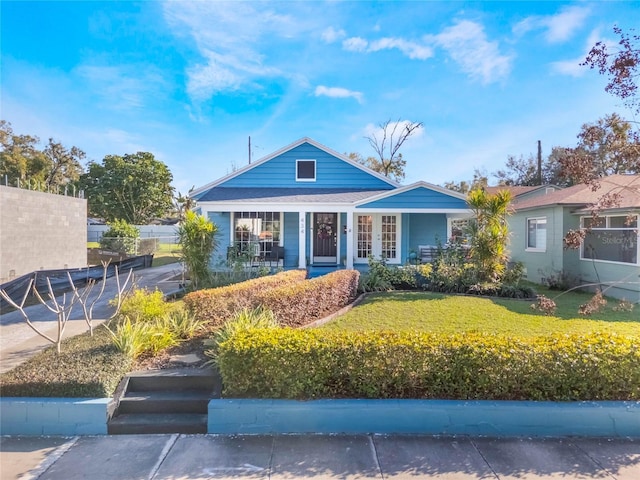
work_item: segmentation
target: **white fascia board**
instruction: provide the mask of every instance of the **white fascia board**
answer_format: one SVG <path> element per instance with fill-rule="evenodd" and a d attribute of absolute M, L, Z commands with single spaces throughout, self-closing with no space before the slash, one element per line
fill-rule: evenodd
<path fill-rule="evenodd" d="M 307 143 L 331 155 L 336 157 L 361 170 L 378 178 L 397 188 L 400 184 L 378 173 L 319 143 L 308 137 L 304 137 L 254 162 L 239 169 L 232 173 L 192 191 L 189 196 L 192 197 L 221 184 L 244 173 L 249 170 L 269 161 L 274 158 L 305 143 Z"/>
<path fill-rule="evenodd" d="M 466 201 L 466 195 L 423 181 L 420 181 L 415 183 L 392 190 L 355 202 L 355 205 L 361 205 L 373 202 L 407 192 L 408 191 L 419 188 L 424 188 L 436 191 L 443 194 Z"/>

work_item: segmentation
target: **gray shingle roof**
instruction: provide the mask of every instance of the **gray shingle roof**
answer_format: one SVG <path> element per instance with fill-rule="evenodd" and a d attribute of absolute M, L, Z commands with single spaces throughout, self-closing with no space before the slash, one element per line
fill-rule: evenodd
<path fill-rule="evenodd" d="M 262 203 L 353 203 L 385 192 L 388 190 L 371 190 L 335 188 L 245 188 L 217 187 L 211 189 L 202 197 L 197 200 L 201 202 L 223 202 L 228 201 L 237 202 L 254 203 L 258 201 Z"/>

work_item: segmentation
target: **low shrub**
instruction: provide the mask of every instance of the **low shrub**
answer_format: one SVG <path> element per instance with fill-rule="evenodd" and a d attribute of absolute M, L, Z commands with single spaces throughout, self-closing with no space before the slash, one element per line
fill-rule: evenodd
<path fill-rule="evenodd" d="M 173 307 L 164 300 L 164 294 L 159 290 L 150 291 L 146 289 L 135 289 L 126 296 L 122 302 L 121 309 L 119 313 L 122 318 L 127 317 L 135 321 L 151 321 L 168 314 Z"/>
<path fill-rule="evenodd" d="M 204 328 L 204 322 L 196 318 L 195 315 L 184 308 L 178 308 L 162 317 L 161 322 L 181 340 L 187 340 L 197 336 Z"/>
<path fill-rule="evenodd" d="M 294 283 L 267 290 L 254 291 L 254 300 L 260 305 L 272 311 L 282 325 L 295 326 L 302 326 L 319 319 L 344 307 L 353 301 L 357 294 L 359 274 L 358 270 L 339 270 L 307 281 Z"/>
<path fill-rule="evenodd" d="M 177 334 L 172 330 L 170 325 L 163 318 L 159 318 L 152 321 L 131 321 L 129 317 L 125 317 L 122 321 L 117 324 L 114 328 L 109 330 L 113 339 L 113 343 L 119 351 L 134 360 L 145 354 L 155 355 L 166 348 L 177 345 L 179 341 Z"/>
<path fill-rule="evenodd" d="M 50 347 L 32 357 L 22 364 L 0 376 L 0 394 L 4 397 L 108 397 L 112 396 L 120 381 L 130 370 L 132 366 L 131 358 L 119 352 L 113 344 L 109 333 L 103 325 L 95 329 L 92 337 L 88 333 L 64 339 L 61 353 L 57 354 L 55 347 Z"/>
<path fill-rule="evenodd" d="M 524 400 L 568 401 L 585 400 L 640 400 L 640 345 L 633 338 L 595 332 L 577 335 L 558 334 L 527 339 L 493 335 L 471 334 L 448 335 L 413 332 L 330 332 L 313 329 L 282 329 L 243 329 L 219 344 L 217 361 L 225 386 L 224 395 L 230 397 L 287 398 L 303 399 L 322 398 L 386 398 Z"/>
<path fill-rule="evenodd" d="M 256 293 L 263 293 L 271 289 L 300 282 L 306 278 L 306 270 L 291 270 L 269 276 L 252 279 L 241 283 L 218 288 L 195 291 L 186 295 L 183 300 L 186 307 L 199 320 L 206 322 L 209 328 L 215 328 L 221 326 L 234 315 L 236 311 L 246 308 L 252 309 L 258 306 L 259 302 L 256 298 Z"/>

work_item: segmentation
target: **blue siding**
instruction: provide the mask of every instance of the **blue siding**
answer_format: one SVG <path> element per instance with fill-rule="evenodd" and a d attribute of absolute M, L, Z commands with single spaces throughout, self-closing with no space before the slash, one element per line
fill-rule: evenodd
<path fill-rule="evenodd" d="M 292 212 L 284 212 L 284 228 L 283 239 L 285 252 L 284 267 L 291 268 L 298 268 L 298 261 L 299 239 L 298 230 L 299 218 L 298 213 Z"/>
<path fill-rule="evenodd" d="M 467 209 L 468 206 L 465 200 L 423 187 L 418 187 L 408 191 L 382 199 L 356 207 L 362 209 L 371 208 L 436 208 L 459 209 Z"/>
<path fill-rule="evenodd" d="M 217 237 L 218 247 L 213 253 L 211 261 L 211 267 L 216 268 L 225 267 L 227 260 L 227 249 L 230 244 L 230 212 L 209 212 L 208 217 L 218 228 L 218 235 Z"/>
<path fill-rule="evenodd" d="M 411 246 L 410 242 L 411 224 L 411 214 L 402 214 L 401 217 L 401 244 L 401 250 L 403 257 L 401 260 L 401 263 L 407 263 L 410 252 Z"/>
<path fill-rule="evenodd" d="M 409 244 L 407 248 L 417 250 L 418 245 L 435 245 L 439 242 L 443 244 L 447 242 L 447 219 L 445 214 L 409 214 L 410 229 L 408 239 Z M 407 256 L 409 254 L 409 250 L 403 250 Z"/>
<path fill-rule="evenodd" d="M 245 172 L 219 185 L 226 187 L 266 187 L 289 188 L 301 187 L 306 188 L 332 188 L 347 187 L 382 190 L 395 188 L 392 185 L 358 168 L 307 143 L 303 144 Z M 296 161 L 301 159 L 316 160 L 316 182 L 296 182 Z"/>

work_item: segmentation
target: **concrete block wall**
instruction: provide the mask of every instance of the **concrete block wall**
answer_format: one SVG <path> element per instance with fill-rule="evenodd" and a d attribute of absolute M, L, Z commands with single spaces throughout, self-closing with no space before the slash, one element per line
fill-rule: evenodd
<path fill-rule="evenodd" d="M 106 398 L 0 398 L 0 434 L 5 435 L 107 435 L 108 407 L 112 399 Z"/>
<path fill-rule="evenodd" d="M 78 268 L 87 266 L 87 203 L 84 199 L 5 186 L 0 186 L 0 283 L 37 270 L 48 269 Z"/>

